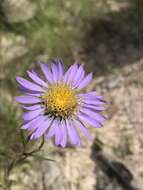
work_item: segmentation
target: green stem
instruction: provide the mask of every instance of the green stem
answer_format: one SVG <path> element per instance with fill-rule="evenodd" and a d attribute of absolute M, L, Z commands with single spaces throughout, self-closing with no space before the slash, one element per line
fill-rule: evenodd
<path fill-rule="evenodd" d="M 32 152 L 26 152 L 26 145 L 28 144 L 29 140 L 28 141 L 29 137 L 26 142 L 24 136 L 21 131 L 21 138 L 23 146 L 23 150 L 21 154 L 20 154 L 18 158 L 13 159 L 9 164 L 7 168 L 5 173 L 5 177 L 4 182 L 6 186 L 4 188 L 5 190 L 9 190 L 12 184 L 10 180 L 9 179 L 10 174 L 13 169 L 19 164 L 21 163 L 30 156 L 33 156 L 33 154 L 41 150 L 43 146 L 45 141 L 44 136 L 42 136 L 42 140 L 40 144 L 37 149 L 30 151 Z"/>

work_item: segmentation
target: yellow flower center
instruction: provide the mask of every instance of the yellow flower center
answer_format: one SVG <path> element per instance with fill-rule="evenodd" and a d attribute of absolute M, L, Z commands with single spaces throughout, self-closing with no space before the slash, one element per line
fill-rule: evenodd
<path fill-rule="evenodd" d="M 78 102 L 77 99 L 74 89 L 73 91 L 68 85 L 64 84 L 58 84 L 50 87 L 49 88 L 46 94 L 42 97 L 44 100 L 46 107 L 47 108 L 46 113 L 53 115 L 56 117 L 65 118 L 71 116 L 75 111 L 77 107 Z"/>

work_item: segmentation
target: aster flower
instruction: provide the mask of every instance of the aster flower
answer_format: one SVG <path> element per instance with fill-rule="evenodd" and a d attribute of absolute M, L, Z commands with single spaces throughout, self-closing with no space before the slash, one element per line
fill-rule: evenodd
<path fill-rule="evenodd" d="M 17 101 L 22 104 L 22 106 L 27 112 L 23 114 L 23 118 L 24 122 L 22 128 L 31 132 L 31 140 L 39 138 L 44 135 L 48 139 L 54 137 L 55 139 L 55 145 L 65 147 L 69 141 L 73 145 L 80 146 L 81 140 L 79 134 L 79 130 L 83 133 L 86 138 L 90 139 L 91 136 L 86 126 L 87 124 L 95 128 L 99 128 L 104 125 L 105 117 L 101 115 L 101 111 L 105 110 L 104 106 L 105 102 L 102 96 L 97 95 L 96 91 L 86 92 L 88 93 L 82 93 L 81 90 L 85 88 L 92 80 L 92 73 L 85 75 L 85 72 L 83 66 L 75 63 L 64 73 L 63 63 L 59 60 L 52 60 L 50 68 L 47 64 L 40 62 L 39 63 L 43 76 L 41 76 L 33 70 L 31 71 L 26 71 L 31 81 L 18 76 L 16 78 L 17 82 L 19 83 L 22 88 L 24 95 L 16 97 Z"/>

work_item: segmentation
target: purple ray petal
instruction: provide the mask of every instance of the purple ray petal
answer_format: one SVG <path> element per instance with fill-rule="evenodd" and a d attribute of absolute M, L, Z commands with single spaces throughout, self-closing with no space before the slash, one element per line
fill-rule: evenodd
<path fill-rule="evenodd" d="M 42 114 L 44 110 L 45 109 L 41 108 L 39 109 L 27 112 L 23 114 L 23 119 L 24 121 L 28 121 L 33 119 L 38 116 Z"/>
<path fill-rule="evenodd" d="M 69 75 L 73 66 L 73 64 L 66 72 L 63 78 L 63 81 L 66 83 Z"/>
<path fill-rule="evenodd" d="M 38 105 L 28 106 L 21 106 L 25 109 L 31 111 L 36 110 L 42 108 L 42 107 L 39 103 Z"/>
<path fill-rule="evenodd" d="M 49 81 L 48 82 L 52 84 L 54 81 L 53 82 L 53 77 L 51 72 L 47 65 L 43 63 L 39 62 L 39 64 L 43 73 L 44 73 L 45 78 Z"/>
<path fill-rule="evenodd" d="M 33 83 L 21 77 L 16 76 L 18 77 L 16 77 L 17 82 L 25 88 L 32 90 L 32 91 L 45 92 L 45 90 L 41 87 L 40 86 Z"/>
<path fill-rule="evenodd" d="M 63 79 L 65 83 L 69 84 L 73 79 L 76 72 L 78 68 L 77 64 L 75 64 L 71 66 L 67 71 L 64 76 L 64 79 Z"/>
<path fill-rule="evenodd" d="M 41 93 L 37 91 L 38 92 L 34 91 L 33 91 L 29 89 L 22 87 L 24 86 L 19 86 L 18 90 L 23 93 L 25 93 L 29 94 L 27 93 L 32 94 L 36 96 L 39 95 L 39 96 L 43 94 L 43 92 L 41 92 Z"/>
<path fill-rule="evenodd" d="M 41 126 L 41 123 L 45 120 L 45 116 L 41 115 L 41 116 L 36 117 L 39 118 L 38 122 L 33 125 L 29 126 L 30 127 L 26 130 L 30 131 L 33 131 Z M 40 117 L 41 117 L 41 118 L 40 119 Z M 36 118 L 35 117 L 35 119 L 36 119 Z"/>
<path fill-rule="evenodd" d="M 81 143 L 80 138 L 77 131 L 76 130 L 73 125 L 72 121 L 70 121 L 66 120 L 67 131 L 71 142 L 74 146 L 75 145 L 80 146 Z"/>
<path fill-rule="evenodd" d="M 77 88 L 80 89 L 84 88 L 85 87 L 91 82 L 92 78 L 92 73 L 91 73 L 87 75 L 82 81 Z"/>
<path fill-rule="evenodd" d="M 61 145 L 63 148 L 66 146 L 67 142 L 67 130 L 65 122 L 62 122 L 61 127 L 60 125 L 61 129 L 62 136 Z"/>
<path fill-rule="evenodd" d="M 30 96 L 18 96 L 17 98 L 16 96 L 16 101 L 20 103 L 27 104 L 32 104 L 42 102 L 42 99 L 36 97 Z"/>
<path fill-rule="evenodd" d="M 84 98 L 86 100 L 102 100 L 100 101 L 107 102 L 104 100 L 104 96 L 95 95 L 88 93 L 84 93 L 86 94 L 79 94 L 79 97 Z"/>
<path fill-rule="evenodd" d="M 26 95 L 36 97 L 40 97 L 38 98 L 42 97 L 43 94 L 41 93 L 26 93 L 22 92 Z"/>
<path fill-rule="evenodd" d="M 38 97 L 40 97 L 45 93 L 41 92 L 41 93 L 30 90 L 27 89 L 21 86 L 20 88 L 19 86 L 19 90 L 20 92 L 25 94 L 26 95 Z"/>
<path fill-rule="evenodd" d="M 105 116 L 104 118 L 101 114 L 97 113 L 96 112 L 91 110 L 87 108 L 88 109 L 84 108 L 81 108 L 80 111 L 86 115 L 92 118 L 102 124 L 105 122 Z"/>
<path fill-rule="evenodd" d="M 77 116 L 80 120 L 81 122 L 85 122 L 89 124 L 93 127 L 98 128 L 102 127 L 102 125 L 100 124 L 94 119 L 84 114 L 80 114 L 80 112 Z"/>
<path fill-rule="evenodd" d="M 62 63 L 59 59 L 58 61 L 58 65 L 59 77 L 60 78 L 63 76 L 64 72 L 64 68 Z"/>
<path fill-rule="evenodd" d="M 27 71 L 29 77 L 36 83 L 46 88 L 48 87 L 48 84 L 41 79 L 41 78 L 29 71 Z"/>
<path fill-rule="evenodd" d="M 66 82 L 68 84 L 72 84 L 74 79 L 76 73 L 78 69 L 78 65 L 76 64 L 74 64 L 69 74 L 68 78 Z M 74 85 L 72 85 L 72 86 L 73 86 Z"/>
<path fill-rule="evenodd" d="M 61 144 L 62 138 L 61 126 L 59 126 L 61 125 L 57 126 L 56 130 L 55 133 L 56 131 L 55 136 L 55 143 L 57 146 Z"/>
<path fill-rule="evenodd" d="M 84 73 L 83 65 L 79 65 L 81 66 L 79 67 L 76 73 L 74 73 L 73 83 L 72 84 L 74 87 L 75 88 L 79 85 L 84 76 L 85 72 Z"/>
<path fill-rule="evenodd" d="M 59 78 L 58 77 L 59 72 L 58 74 L 58 65 L 56 64 L 52 64 L 51 66 L 53 78 L 53 79 L 56 84 Z"/>
<path fill-rule="evenodd" d="M 75 126 L 81 130 L 81 131 L 87 139 L 91 140 L 92 139 L 91 135 L 89 131 L 84 125 L 81 121 L 75 120 L 73 120 L 74 124 L 74 126 Z"/>
<path fill-rule="evenodd" d="M 32 68 L 32 73 L 37 76 L 39 77 L 39 74 L 33 69 Z"/>
<path fill-rule="evenodd" d="M 78 97 L 81 97 L 82 100 L 86 102 L 93 102 L 91 103 L 97 102 L 97 104 L 104 104 L 107 102 L 103 99 L 101 98 L 103 97 L 96 96 L 92 96 L 88 95 L 86 96 L 81 96 L 83 97 L 80 96 Z"/>
<path fill-rule="evenodd" d="M 87 104 L 83 104 L 83 107 L 86 108 L 92 109 L 98 111 L 103 111 L 107 109 L 105 107 L 101 107 L 93 105 Z"/>
<path fill-rule="evenodd" d="M 104 100 L 104 96 L 98 96 L 100 95 L 97 96 L 96 94 L 96 99 L 103 100 L 101 101 L 107 102 Z"/>
<path fill-rule="evenodd" d="M 58 79 L 56 80 L 60 80 L 63 76 L 64 72 L 64 69 L 62 61 L 58 59 L 55 59 L 51 61 L 56 65 L 57 69 L 56 67 L 57 73 L 57 75 Z"/>
<path fill-rule="evenodd" d="M 90 99 L 85 99 L 83 102 L 83 103 L 93 105 L 101 105 L 105 104 L 105 102 L 101 100 L 98 100 L 94 99 L 96 100 Z"/>
<path fill-rule="evenodd" d="M 41 121 L 45 120 L 45 117 L 43 116 L 38 116 L 37 118 L 33 119 L 34 120 L 27 122 L 26 124 L 22 124 L 24 125 L 20 128 L 27 130 L 29 130 L 36 129 L 39 125 Z"/>
<path fill-rule="evenodd" d="M 55 120 L 54 120 L 49 130 L 46 135 L 46 136 L 48 139 L 54 136 L 55 134 L 56 136 L 56 133 L 58 129 L 57 129 L 59 126 L 58 127 L 59 123 L 59 122 Z"/>
<path fill-rule="evenodd" d="M 96 97 L 97 93 L 96 91 L 90 91 L 92 92 L 82 93 L 77 94 L 81 97 L 87 98 L 90 97 Z"/>
<path fill-rule="evenodd" d="M 44 121 L 43 119 L 43 121 L 33 134 L 31 135 L 30 139 L 32 140 L 33 139 L 37 139 L 43 135 L 50 126 L 51 122 L 52 122 L 53 118 L 46 117 Z"/>

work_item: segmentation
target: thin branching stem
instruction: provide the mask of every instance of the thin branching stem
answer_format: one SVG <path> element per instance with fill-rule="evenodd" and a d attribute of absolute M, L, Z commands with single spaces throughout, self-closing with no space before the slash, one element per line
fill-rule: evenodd
<path fill-rule="evenodd" d="M 6 169 L 4 177 L 4 186 L 1 187 L 5 190 L 10 190 L 12 183 L 9 179 L 9 177 L 11 173 L 11 172 L 18 164 L 23 163 L 23 161 L 29 157 L 30 156 L 34 156 L 34 152 L 35 153 L 39 152 L 42 148 L 44 144 L 45 140 L 43 135 L 42 138 L 42 140 L 39 146 L 37 146 L 39 147 L 29 152 L 26 152 L 26 147 L 29 141 L 29 136 L 25 141 L 25 138 L 22 130 L 21 129 L 21 133 L 20 133 L 23 146 L 23 149 L 21 154 L 16 158 L 15 158 L 12 160 L 11 161 L 8 165 L 8 167 Z M 6 156 L 4 153 L 3 156 Z"/>

